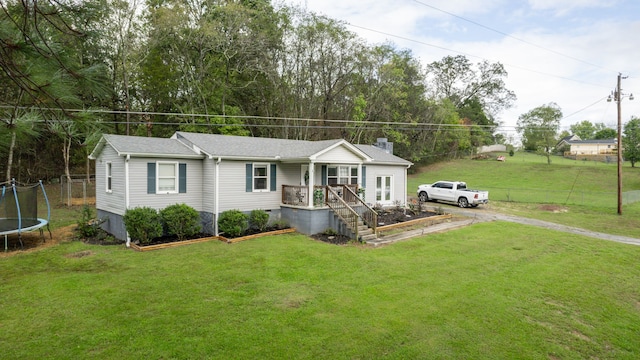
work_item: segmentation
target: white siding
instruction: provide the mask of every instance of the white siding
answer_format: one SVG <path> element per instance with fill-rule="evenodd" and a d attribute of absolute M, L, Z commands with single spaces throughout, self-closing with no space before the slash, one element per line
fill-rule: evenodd
<path fill-rule="evenodd" d="M 248 211 L 256 209 L 268 210 L 280 208 L 282 193 L 282 182 L 281 178 L 285 177 L 280 168 L 280 163 L 276 167 L 276 180 L 277 180 L 275 192 L 268 191 L 264 192 L 246 192 L 246 164 L 252 162 L 246 161 L 228 161 L 223 160 L 220 165 L 220 189 L 219 200 L 220 212 L 233 209 L 237 209 L 243 211 Z"/>
<path fill-rule="evenodd" d="M 203 210 L 211 213 L 215 213 L 215 173 L 216 159 L 204 159 L 203 162 L 202 189 L 202 203 Z"/>
<path fill-rule="evenodd" d="M 110 145 L 106 145 L 103 149 L 99 157 L 95 160 L 96 172 L 96 209 L 102 210 L 116 214 L 123 215 L 125 211 L 125 161 L 124 157 L 119 157 L 114 149 Z M 112 165 L 112 192 L 106 192 L 106 165 L 110 161 Z"/>
<path fill-rule="evenodd" d="M 406 205 L 407 189 L 406 190 L 407 182 L 406 174 L 407 168 L 404 166 L 374 165 L 366 165 L 366 184 L 364 184 L 365 190 L 365 202 L 372 204 L 376 204 L 376 178 L 379 176 L 392 176 L 392 202 L 398 202 L 403 205 Z"/>
<path fill-rule="evenodd" d="M 316 159 L 316 162 L 332 163 L 336 163 L 345 164 L 343 163 L 356 164 L 362 162 L 362 158 L 343 146 L 339 146 L 323 154 Z"/>
<path fill-rule="evenodd" d="M 131 158 L 129 167 L 130 181 L 130 208 L 146 206 L 160 210 L 170 205 L 183 203 L 188 205 L 199 211 L 203 210 L 202 160 L 168 159 L 162 159 L 159 161 L 173 161 L 187 164 L 187 193 L 165 194 L 147 194 L 147 163 L 157 161 L 160 159 L 148 158 Z"/>
<path fill-rule="evenodd" d="M 303 185 L 300 180 L 301 180 L 301 164 L 277 164 L 278 170 L 277 186 L 281 189 L 281 185 Z"/>

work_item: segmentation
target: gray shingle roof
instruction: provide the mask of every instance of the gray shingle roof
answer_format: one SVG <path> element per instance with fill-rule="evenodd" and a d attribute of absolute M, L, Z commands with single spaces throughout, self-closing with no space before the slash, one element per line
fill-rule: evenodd
<path fill-rule="evenodd" d="M 258 158 L 262 157 L 267 158 L 274 158 L 278 156 L 282 159 L 296 159 L 307 158 L 343 141 L 339 139 L 320 141 L 312 141 L 266 138 L 234 136 L 196 133 L 176 132 L 177 139 L 184 139 L 200 148 L 206 153 L 212 156 Z"/>
<path fill-rule="evenodd" d="M 200 158 L 203 156 L 188 144 L 192 144 L 206 154 L 215 157 L 257 159 L 306 160 L 334 146 L 342 145 L 352 148 L 354 152 L 360 152 L 363 158 L 371 158 L 374 163 L 410 166 L 412 163 L 371 145 L 353 145 L 341 139 L 312 141 L 220 135 L 182 132 L 176 132 L 172 138 L 161 138 L 115 135 L 109 134 L 104 136 L 89 157 L 94 158 L 100 153 L 103 146 L 108 143 L 121 155 L 131 154 L 135 156 Z"/>
<path fill-rule="evenodd" d="M 148 137 L 130 136 L 108 134 L 104 136 L 104 140 L 110 144 L 119 154 L 128 154 L 140 156 L 168 156 L 191 157 L 197 158 L 202 156 L 178 141 L 173 139 Z"/>
<path fill-rule="evenodd" d="M 617 139 L 599 139 L 597 140 L 572 140 L 566 142 L 569 144 L 613 144 L 617 143 Z"/>
<path fill-rule="evenodd" d="M 406 160 L 392 154 L 390 154 L 383 150 L 379 148 L 372 145 L 366 145 L 359 144 L 354 145 L 370 157 L 374 159 L 373 163 L 396 164 L 400 164 L 408 166 L 413 164 Z"/>

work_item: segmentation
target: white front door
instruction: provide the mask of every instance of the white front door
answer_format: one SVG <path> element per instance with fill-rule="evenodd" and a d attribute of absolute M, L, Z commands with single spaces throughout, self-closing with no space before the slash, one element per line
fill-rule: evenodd
<path fill-rule="evenodd" d="M 392 176 L 377 176 L 376 179 L 376 202 L 382 204 L 390 204 L 392 201 Z"/>

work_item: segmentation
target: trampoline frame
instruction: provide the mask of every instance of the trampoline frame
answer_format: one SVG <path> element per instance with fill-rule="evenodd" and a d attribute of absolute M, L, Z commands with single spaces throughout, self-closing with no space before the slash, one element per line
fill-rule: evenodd
<path fill-rule="evenodd" d="M 20 210 L 20 205 L 18 199 L 15 179 L 10 182 L 12 191 L 16 204 L 18 218 L 13 220 L 17 220 L 18 228 L 2 231 L 0 231 L 0 235 L 4 235 L 5 249 L 5 253 L 8 249 L 8 235 L 14 234 L 18 233 L 18 237 L 22 250 L 24 247 L 22 240 L 22 232 L 28 232 L 30 231 L 39 230 L 42 239 L 46 242 L 44 235 L 44 231 L 43 227 L 46 226 L 51 240 L 52 236 L 49 225 L 51 212 L 49 201 L 43 184 L 41 180 L 35 185 L 31 187 L 38 186 L 41 188 L 47 207 L 47 219 L 39 218 L 32 220 L 38 220 L 37 224 L 22 228 L 22 218 Z M 2 193 L 0 199 L 4 199 L 6 192 L 6 183 L 2 184 Z M 1 218 L 0 220 L 7 220 L 7 218 Z"/>

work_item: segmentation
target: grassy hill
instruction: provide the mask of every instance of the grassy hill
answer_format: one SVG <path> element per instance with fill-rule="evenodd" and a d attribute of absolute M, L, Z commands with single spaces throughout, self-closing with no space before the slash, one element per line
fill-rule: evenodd
<path fill-rule="evenodd" d="M 455 180 L 466 181 L 469 187 L 490 191 L 491 203 L 488 208 L 523 216 L 527 216 L 592 230 L 627 236 L 640 237 L 640 202 L 625 203 L 622 216 L 617 215 L 617 163 L 590 162 L 570 160 L 559 157 L 553 157 L 551 166 L 546 163 L 546 158 L 538 155 L 518 152 L 512 157 L 507 156 L 506 161 L 461 159 L 418 169 L 418 173 L 410 176 L 408 182 L 409 196 L 415 196 L 415 190 L 419 184 L 430 183 L 440 180 Z M 640 190 L 640 168 L 631 168 L 628 163 L 623 168 L 623 191 L 628 192 Z M 554 204 L 551 208 L 545 204 Z"/>

